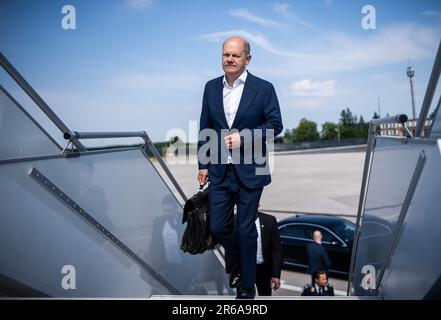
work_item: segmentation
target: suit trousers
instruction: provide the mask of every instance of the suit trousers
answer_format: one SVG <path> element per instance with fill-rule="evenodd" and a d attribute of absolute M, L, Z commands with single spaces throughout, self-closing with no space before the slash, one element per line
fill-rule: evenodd
<path fill-rule="evenodd" d="M 265 263 L 261 263 L 263 264 L 257 264 L 256 275 L 256 285 L 259 297 L 260 296 L 271 296 L 272 294 L 271 283 L 272 273 L 271 266 Z"/>
<path fill-rule="evenodd" d="M 210 212 L 210 226 L 211 232 L 214 237 L 224 248 L 231 256 L 234 266 L 240 268 L 241 278 L 241 287 L 244 289 L 250 289 L 255 285 L 256 277 L 257 229 L 256 231 L 255 221 L 257 217 L 258 207 L 263 188 L 249 189 L 240 180 L 236 173 L 233 165 L 227 165 L 227 169 L 221 182 L 210 186 L 209 200 Z M 236 224 L 234 221 L 234 205 L 237 206 Z"/>

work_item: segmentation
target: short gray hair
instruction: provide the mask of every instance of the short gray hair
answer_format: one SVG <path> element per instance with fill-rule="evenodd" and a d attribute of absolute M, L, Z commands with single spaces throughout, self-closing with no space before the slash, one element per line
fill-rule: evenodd
<path fill-rule="evenodd" d="M 224 47 L 225 43 L 229 40 L 233 38 L 239 38 L 243 40 L 244 42 L 244 50 L 243 50 L 248 56 L 250 53 L 250 43 L 244 38 L 240 36 L 232 36 L 234 37 L 230 37 L 226 39 L 223 43 L 222 47 Z"/>
<path fill-rule="evenodd" d="M 244 51 L 248 56 L 250 53 L 250 44 L 245 38 L 244 40 Z"/>

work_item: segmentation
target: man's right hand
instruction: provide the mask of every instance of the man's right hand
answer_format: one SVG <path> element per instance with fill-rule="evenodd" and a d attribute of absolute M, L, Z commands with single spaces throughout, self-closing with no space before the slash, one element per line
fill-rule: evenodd
<path fill-rule="evenodd" d="M 205 185 L 207 183 L 208 179 L 208 169 L 202 169 L 204 170 L 199 170 L 198 176 L 198 180 L 200 185 Z"/>

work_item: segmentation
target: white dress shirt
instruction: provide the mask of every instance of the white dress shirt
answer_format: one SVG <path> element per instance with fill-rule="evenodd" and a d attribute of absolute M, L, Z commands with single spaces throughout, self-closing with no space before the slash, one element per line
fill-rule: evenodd
<path fill-rule="evenodd" d="M 227 81 L 226 76 L 224 76 L 223 81 L 223 103 L 225 116 L 230 129 L 231 129 L 233 123 L 237 112 L 243 91 L 245 83 L 247 76 L 247 71 L 245 70 L 239 77 L 239 78 L 234 81 L 233 86 L 230 86 Z M 228 163 L 232 163 L 231 151 L 228 156 Z"/>
<path fill-rule="evenodd" d="M 162 236 L 163 240 L 166 259 L 167 262 L 177 264 L 182 262 L 182 259 L 180 255 L 180 249 L 178 235 L 176 230 L 172 228 L 172 227 L 168 221 L 166 221 L 163 228 L 162 232 Z"/>
<path fill-rule="evenodd" d="M 232 88 L 227 81 L 226 76 L 224 76 L 223 81 L 223 99 L 224 111 L 226 119 L 230 128 L 231 128 L 235 118 L 240 101 L 244 87 L 247 76 L 247 71 L 245 70 L 239 77 L 239 78 L 234 81 Z"/>
<path fill-rule="evenodd" d="M 261 264 L 264 263 L 263 255 L 262 250 L 262 244 L 261 231 L 260 220 L 258 216 L 255 222 L 258 235 L 257 242 L 257 249 L 256 262 L 257 264 Z"/>

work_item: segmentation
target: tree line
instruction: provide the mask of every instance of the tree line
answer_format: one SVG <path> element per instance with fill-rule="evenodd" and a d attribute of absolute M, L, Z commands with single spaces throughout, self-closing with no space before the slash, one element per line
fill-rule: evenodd
<path fill-rule="evenodd" d="M 327 140 L 333 140 L 351 138 L 366 138 L 368 135 L 368 131 L 369 123 L 365 121 L 361 114 L 359 118 L 355 115 L 353 115 L 349 108 L 341 110 L 339 123 L 334 123 L 328 121 L 322 124 L 322 130 L 319 132 L 317 128 L 317 123 L 313 121 L 304 118 L 300 120 L 298 127 L 291 129 L 286 129 L 283 139 L 285 143 L 306 141 Z M 379 118 L 378 114 L 375 111 L 373 118 Z"/>

